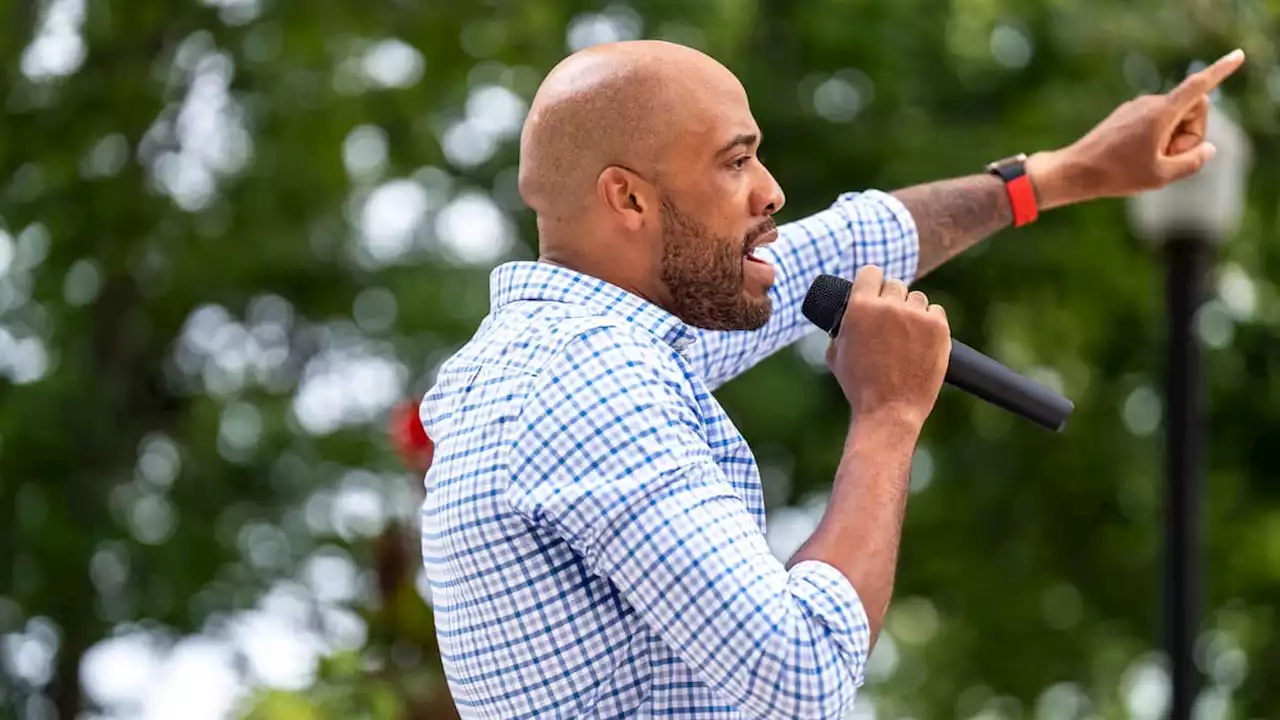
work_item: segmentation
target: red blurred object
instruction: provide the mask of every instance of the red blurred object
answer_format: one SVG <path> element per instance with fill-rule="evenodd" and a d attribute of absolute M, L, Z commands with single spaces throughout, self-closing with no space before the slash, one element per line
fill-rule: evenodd
<path fill-rule="evenodd" d="M 391 411 L 389 432 L 392 441 L 406 466 L 413 470 L 425 473 L 430 467 L 434 453 L 434 444 L 421 424 L 418 414 L 418 403 L 411 401 L 405 401 L 395 406 Z"/>

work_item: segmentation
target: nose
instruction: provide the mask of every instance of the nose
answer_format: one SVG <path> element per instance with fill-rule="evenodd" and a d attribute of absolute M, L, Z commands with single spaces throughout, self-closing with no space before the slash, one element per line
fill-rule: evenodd
<path fill-rule="evenodd" d="M 777 181 L 768 170 L 761 166 L 763 176 L 757 192 L 753 209 L 756 214 L 770 216 L 780 211 L 785 204 L 785 195 Z"/>

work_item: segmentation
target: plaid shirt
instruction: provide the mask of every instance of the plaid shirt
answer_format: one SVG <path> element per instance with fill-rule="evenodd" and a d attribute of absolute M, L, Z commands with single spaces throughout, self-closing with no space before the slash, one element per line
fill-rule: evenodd
<path fill-rule="evenodd" d="M 891 275 L 910 281 L 917 267 L 917 228 L 904 206 L 884 192 L 841 195 L 827 210 L 780 227 L 779 241 L 759 252 L 777 267 L 773 319 L 759 331 L 724 333 L 698 330 L 640 298 L 592 277 L 543 263 L 517 262 L 496 267 L 491 278 L 492 310 L 472 340 L 443 364 L 420 414 L 437 447 L 422 511 L 422 547 L 443 663 L 457 708 L 465 718 L 764 718 L 839 718 L 852 708 L 869 652 L 868 620 L 855 590 L 841 573 L 822 561 L 801 562 L 788 570 L 766 545 L 762 484 L 750 449 L 711 391 L 812 330 L 799 310 L 810 281 L 821 272 L 850 277 L 861 264 L 879 264 Z"/>

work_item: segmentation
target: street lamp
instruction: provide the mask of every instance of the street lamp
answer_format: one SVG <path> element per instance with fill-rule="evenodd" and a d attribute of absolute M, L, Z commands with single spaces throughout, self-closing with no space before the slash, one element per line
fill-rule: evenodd
<path fill-rule="evenodd" d="M 1243 130 L 1215 106 L 1210 106 L 1205 138 L 1216 146 L 1217 153 L 1198 174 L 1156 190 L 1133 197 L 1127 206 L 1134 234 L 1163 252 L 1166 264 L 1167 344 L 1165 450 L 1166 493 L 1165 514 L 1165 642 L 1171 669 L 1172 691 L 1169 717 L 1173 720 L 1189 720 L 1198 684 L 1194 663 L 1194 647 L 1200 624 L 1202 588 L 1202 506 L 1205 447 L 1203 377 L 1199 344 L 1194 333 L 1195 314 L 1206 298 L 1208 272 L 1216 246 L 1236 231 L 1243 213 L 1246 177 L 1251 167 L 1251 145 Z"/>

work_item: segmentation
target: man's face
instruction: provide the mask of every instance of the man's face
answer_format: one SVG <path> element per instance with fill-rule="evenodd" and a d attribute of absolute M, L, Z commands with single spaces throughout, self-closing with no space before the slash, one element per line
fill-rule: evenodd
<path fill-rule="evenodd" d="M 662 249 L 661 273 L 673 304 L 672 312 L 689 324 L 711 330 L 754 330 L 763 326 L 771 316 L 772 304 L 768 292 L 774 281 L 774 268 L 754 253 L 755 249 L 776 239 L 776 226 L 771 216 L 781 208 L 785 198 L 773 177 L 755 155 L 759 145 L 759 132 L 746 104 L 745 94 L 738 85 L 738 93 L 728 92 L 719 107 L 689 133 L 667 174 L 669 186 L 664 189 L 661 205 Z"/>

